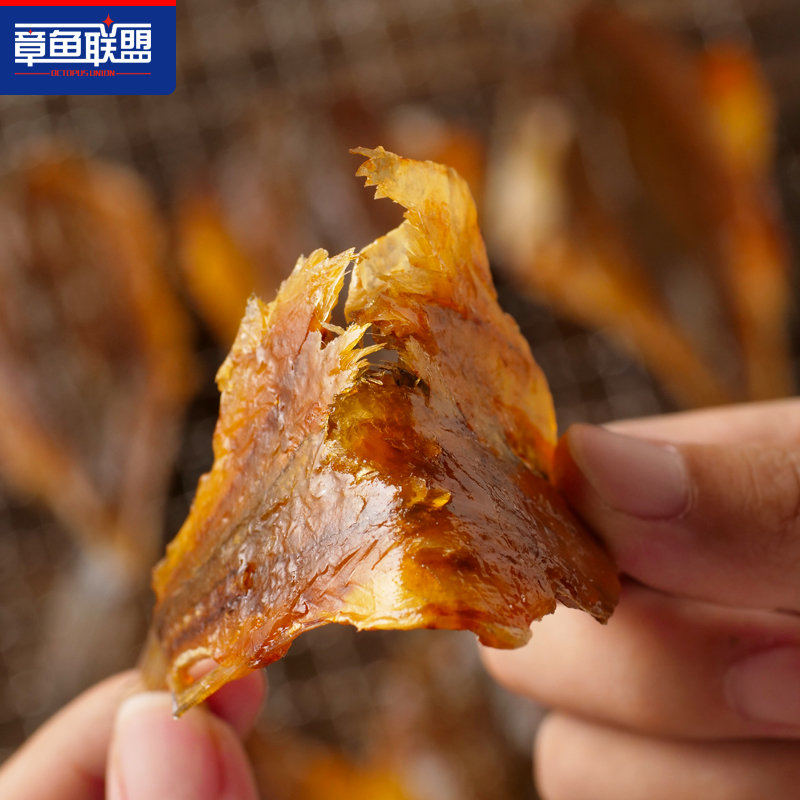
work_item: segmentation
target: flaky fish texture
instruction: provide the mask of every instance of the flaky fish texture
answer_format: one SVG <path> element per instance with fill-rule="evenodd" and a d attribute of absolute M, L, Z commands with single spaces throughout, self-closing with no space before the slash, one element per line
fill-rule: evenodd
<path fill-rule="evenodd" d="M 554 411 L 546 381 L 515 323 L 498 306 L 469 188 L 454 171 L 434 163 L 406 160 L 381 149 L 356 151 L 369 158 L 359 171 L 380 197 L 388 197 L 406 207 L 406 222 L 358 255 L 345 310 L 352 324 L 344 331 L 329 324 L 353 251 L 329 258 L 322 250 L 300 260 L 271 305 L 252 298 L 231 353 L 217 376 L 222 395 L 212 471 L 202 479 L 190 515 L 153 575 L 157 602 L 144 672 L 152 685 L 165 672 L 180 714 L 228 681 L 280 658 L 301 632 L 335 621 L 364 629 L 471 629 L 486 646 L 518 647 L 530 639 L 529 623 L 554 610 L 557 601 L 586 610 L 602 622 L 612 613 L 620 586 L 610 558 L 578 522 L 548 479 L 556 433 Z M 218 665 L 202 679 L 193 680 L 191 667 L 209 657 Z M 363 343 L 368 330 L 375 344 Z"/>

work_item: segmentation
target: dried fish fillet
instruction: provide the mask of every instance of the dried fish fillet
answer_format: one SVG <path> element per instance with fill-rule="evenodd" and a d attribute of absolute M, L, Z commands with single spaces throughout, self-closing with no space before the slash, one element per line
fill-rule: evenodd
<path fill-rule="evenodd" d="M 787 325 L 788 300 L 790 296 L 788 248 L 771 176 L 775 124 L 770 91 L 753 54 L 737 44 L 718 44 L 699 54 L 686 49 L 678 39 L 648 27 L 611 4 L 592 3 L 578 16 L 575 26 L 576 64 L 597 106 L 612 115 L 624 132 L 628 155 L 649 201 L 687 253 L 714 280 L 727 327 L 733 335 L 740 365 L 737 381 L 750 399 L 765 399 L 792 394 Z"/>
<path fill-rule="evenodd" d="M 514 111 L 509 114 L 494 160 L 487 205 L 491 243 L 503 259 L 515 284 L 565 317 L 587 327 L 602 330 L 636 358 L 642 361 L 680 404 L 691 407 L 722 404 L 730 400 L 729 392 L 671 317 L 619 220 L 601 204 L 588 179 L 582 155 L 577 146 L 574 125 L 565 107 L 553 98 L 543 98 L 514 103 Z"/>
<path fill-rule="evenodd" d="M 41 498 L 90 550 L 101 551 L 140 582 L 158 555 L 164 494 L 180 417 L 192 385 L 188 319 L 172 293 L 163 272 L 164 234 L 147 191 L 134 176 L 122 169 L 50 147 L 5 179 L 0 187 L 0 439 L 0 469 L 5 479 L 24 493 Z"/>
<path fill-rule="evenodd" d="M 222 394 L 212 471 L 202 479 L 189 517 L 153 574 L 157 603 L 144 671 L 153 684 L 166 672 L 180 714 L 230 680 L 281 657 L 301 632 L 333 621 L 371 629 L 449 628 L 471 630 L 490 647 L 517 647 L 529 640 L 529 622 L 551 612 L 559 600 L 606 620 L 615 604 L 619 586 L 613 563 L 572 514 L 548 479 L 556 433 L 553 404 L 545 381 L 515 323 L 498 308 L 471 195 L 464 181 L 452 170 L 433 163 L 405 160 L 381 149 L 357 151 L 369 158 L 359 171 L 378 192 L 407 207 L 405 223 L 364 250 L 356 260 L 346 311 L 353 324 L 339 331 L 328 323 L 354 251 L 329 258 L 322 250 L 300 260 L 271 305 L 252 298 L 235 343 L 217 378 Z M 196 682 L 190 677 L 192 665 L 210 656 L 219 666 Z M 371 365 L 369 356 L 396 360 Z M 362 342 L 369 329 L 375 344 Z"/>
<path fill-rule="evenodd" d="M 755 56 L 748 48 L 732 43 L 720 43 L 710 47 L 702 54 L 699 65 L 703 94 L 710 119 L 715 148 L 730 177 L 727 214 L 720 228 L 725 271 L 734 308 L 734 320 L 743 355 L 748 394 L 754 399 L 788 396 L 794 392 L 787 320 L 790 312 L 790 253 L 772 176 L 777 125 L 771 92 Z"/>

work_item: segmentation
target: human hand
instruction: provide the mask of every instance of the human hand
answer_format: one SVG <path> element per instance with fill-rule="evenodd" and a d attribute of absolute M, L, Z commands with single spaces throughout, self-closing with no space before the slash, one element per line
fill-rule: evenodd
<path fill-rule="evenodd" d="M 223 800 L 258 800 L 253 778 L 241 742 L 253 722 L 266 690 L 263 675 L 260 671 L 224 687 L 200 708 L 192 709 L 177 721 L 172 718 L 172 701 L 168 692 L 137 692 L 139 675 L 132 671 L 109 678 L 81 695 L 53 717 L 0 769 L 0 797 L 4 800 Z"/>
<path fill-rule="evenodd" d="M 489 670 L 510 688 L 555 709 L 538 732 L 535 757 L 537 781 L 545 800 L 784 800 L 800 798 L 800 401 L 792 400 L 675 415 L 616 424 L 608 430 L 575 425 L 558 445 L 556 479 L 571 504 L 608 546 L 625 577 L 620 605 L 606 628 L 584 614 L 564 608 L 533 626 L 533 641 L 518 651 L 483 650 Z"/>

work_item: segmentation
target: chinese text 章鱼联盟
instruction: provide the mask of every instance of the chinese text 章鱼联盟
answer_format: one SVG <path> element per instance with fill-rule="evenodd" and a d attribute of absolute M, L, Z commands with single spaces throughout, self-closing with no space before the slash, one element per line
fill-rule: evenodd
<path fill-rule="evenodd" d="M 18 26 L 15 32 L 15 61 L 31 67 L 38 63 L 90 63 L 96 66 L 105 63 L 147 63 L 151 61 L 152 43 L 150 24 L 114 24 L 109 31 L 104 23 L 81 25 L 76 24 L 66 25 L 46 24 Z"/>

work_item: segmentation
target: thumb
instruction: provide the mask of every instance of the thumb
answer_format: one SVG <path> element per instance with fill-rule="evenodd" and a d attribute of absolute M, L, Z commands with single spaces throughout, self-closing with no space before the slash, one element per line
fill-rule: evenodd
<path fill-rule="evenodd" d="M 109 800 L 249 800 L 257 799 L 252 776 L 242 745 L 229 725 L 201 708 L 192 709 L 179 720 L 172 719 L 172 699 L 167 692 L 147 692 L 132 697 L 121 706 L 116 719 L 107 773 L 107 796 Z"/>
<path fill-rule="evenodd" d="M 573 507 L 606 543 L 623 572 L 658 590 L 727 605 L 800 611 L 800 452 L 798 448 L 751 444 L 670 444 L 631 437 L 587 425 L 574 425 L 560 441 L 556 453 L 555 480 Z"/>

